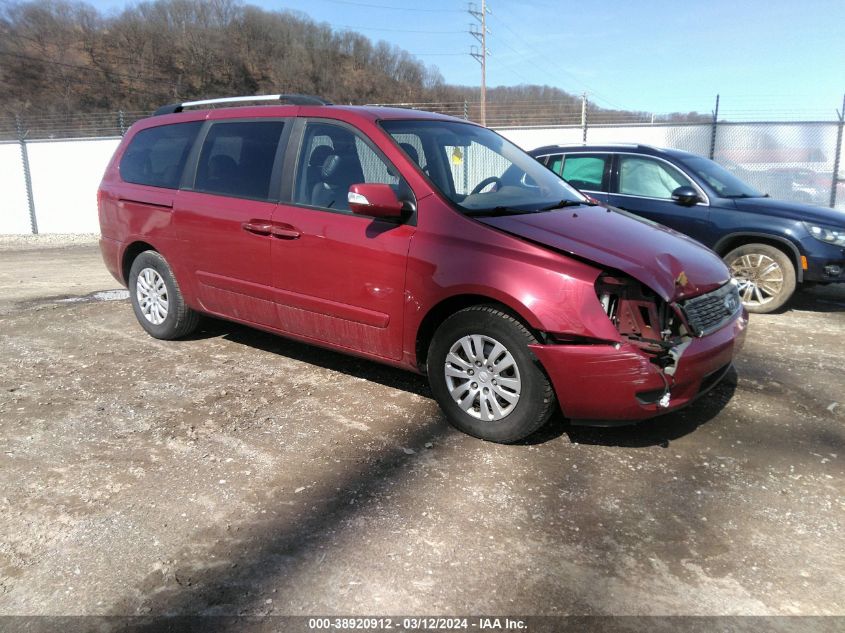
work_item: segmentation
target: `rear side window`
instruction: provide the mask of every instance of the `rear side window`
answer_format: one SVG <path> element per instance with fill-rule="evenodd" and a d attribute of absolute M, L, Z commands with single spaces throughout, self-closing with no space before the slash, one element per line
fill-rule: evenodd
<path fill-rule="evenodd" d="M 547 167 L 557 174 L 561 176 L 561 169 L 563 162 L 563 155 L 555 155 L 548 158 Z"/>
<path fill-rule="evenodd" d="M 184 167 L 194 141 L 203 122 L 194 122 L 165 125 L 146 129 L 137 133 L 131 141 L 121 160 L 119 167 L 121 178 L 126 182 L 164 188 L 178 189 Z"/>
<path fill-rule="evenodd" d="M 212 125 L 203 143 L 198 162 L 194 190 L 209 193 L 265 200 L 270 197 L 270 184 L 279 141 L 284 128 L 284 121 L 251 121 L 247 122 L 223 122 Z"/>
<path fill-rule="evenodd" d="M 602 184 L 609 155 L 567 155 L 563 167 L 562 177 L 578 189 L 593 191 L 602 191 Z"/>

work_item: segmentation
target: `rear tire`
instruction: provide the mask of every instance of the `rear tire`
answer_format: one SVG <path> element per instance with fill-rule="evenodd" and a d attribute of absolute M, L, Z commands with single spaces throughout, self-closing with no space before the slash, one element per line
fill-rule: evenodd
<path fill-rule="evenodd" d="M 797 281 L 794 263 L 789 256 L 777 248 L 766 244 L 750 243 L 739 247 L 726 254 L 723 259 L 729 267 L 733 276 L 739 280 L 739 293 L 744 305 L 749 312 L 758 313 L 769 313 L 779 309 L 794 295 Z"/>
<path fill-rule="evenodd" d="M 134 260 L 131 267 L 128 282 L 130 297 L 135 315 L 142 327 L 155 339 L 170 340 L 186 336 L 195 330 L 199 322 L 199 314 L 187 306 L 171 269 L 164 257 L 156 251 L 149 250 L 141 253 Z"/>
<path fill-rule="evenodd" d="M 491 442 L 512 443 L 531 435 L 546 423 L 554 410 L 556 401 L 551 384 L 527 345 L 537 343 L 536 339 L 520 321 L 493 306 L 474 306 L 459 311 L 445 320 L 434 334 L 427 358 L 428 376 L 432 391 L 450 423 L 465 433 Z"/>

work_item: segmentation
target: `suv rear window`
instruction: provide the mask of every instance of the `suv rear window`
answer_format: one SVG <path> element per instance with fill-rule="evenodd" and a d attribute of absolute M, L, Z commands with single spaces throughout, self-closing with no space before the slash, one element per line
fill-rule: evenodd
<path fill-rule="evenodd" d="M 119 168 L 121 177 L 125 182 L 174 189 L 178 189 L 184 167 L 194 141 L 203 122 L 193 122 L 165 125 L 146 129 L 137 133 L 131 141 L 121 160 Z"/>
<path fill-rule="evenodd" d="M 204 140 L 197 167 L 195 191 L 264 200 L 268 198 L 273 167 L 279 142 L 284 126 L 284 121 L 227 122 L 215 123 L 210 129 Z"/>

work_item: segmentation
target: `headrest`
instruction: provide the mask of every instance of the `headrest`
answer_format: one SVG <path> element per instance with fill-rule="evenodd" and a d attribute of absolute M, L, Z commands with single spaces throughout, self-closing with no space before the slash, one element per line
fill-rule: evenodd
<path fill-rule="evenodd" d="M 218 154 L 214 156 L 209 160 L 208 169 L 209 173 L 213 174 L 218 177 L 222 174 L 228 175 L 237 170 L 237 164 L 234 159 L 227 155 Z"/>
<path fill-rule="evenodd" d="M 309 158 L 309 165 L 321 168 L 327 156 L 333 153 L 333 151 L 331 147 L 327 145 L 319 145 L 313 149 Z"/>
<path fill-rule="evenodd" d="M 340 168 L 342 161 L 341 157 L 336 154 L 329 154 L 324 161 L 321 170 L 321 176 L 324 181 L 331 181 L 337 174 Z"/>
<path fill-rule="evenodd" d="M 414 146 L 408 143 L 400 143 L 401 149 L 418 165 L 420 165 L 420 161 L 418 152 Z"/>

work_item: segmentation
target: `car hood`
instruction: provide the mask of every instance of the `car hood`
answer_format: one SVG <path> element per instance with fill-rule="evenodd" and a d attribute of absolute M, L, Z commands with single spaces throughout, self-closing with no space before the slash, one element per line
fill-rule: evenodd
<path fill-rule="evenodd" d="M 811 205 L 760 197 L 762 198 L 739 198 L 733 200 L 740 211 L 757 213 L 802 221 L 813 222 L 836 226 L 845 226 L 845 211 Z"/>
<path fill-rule="evenodd" d="M 476 218 L 485 224 L 530 241 L 628 274 L 658 293 L 664 300 L 672 301 L 714 290 L 731 278 L 728 269 L 717 255 L 696 241 L 660 225 L 619 210 L 596 206 L 583 206 L 544 212 L 496 217 L 482 217 Z"/>

